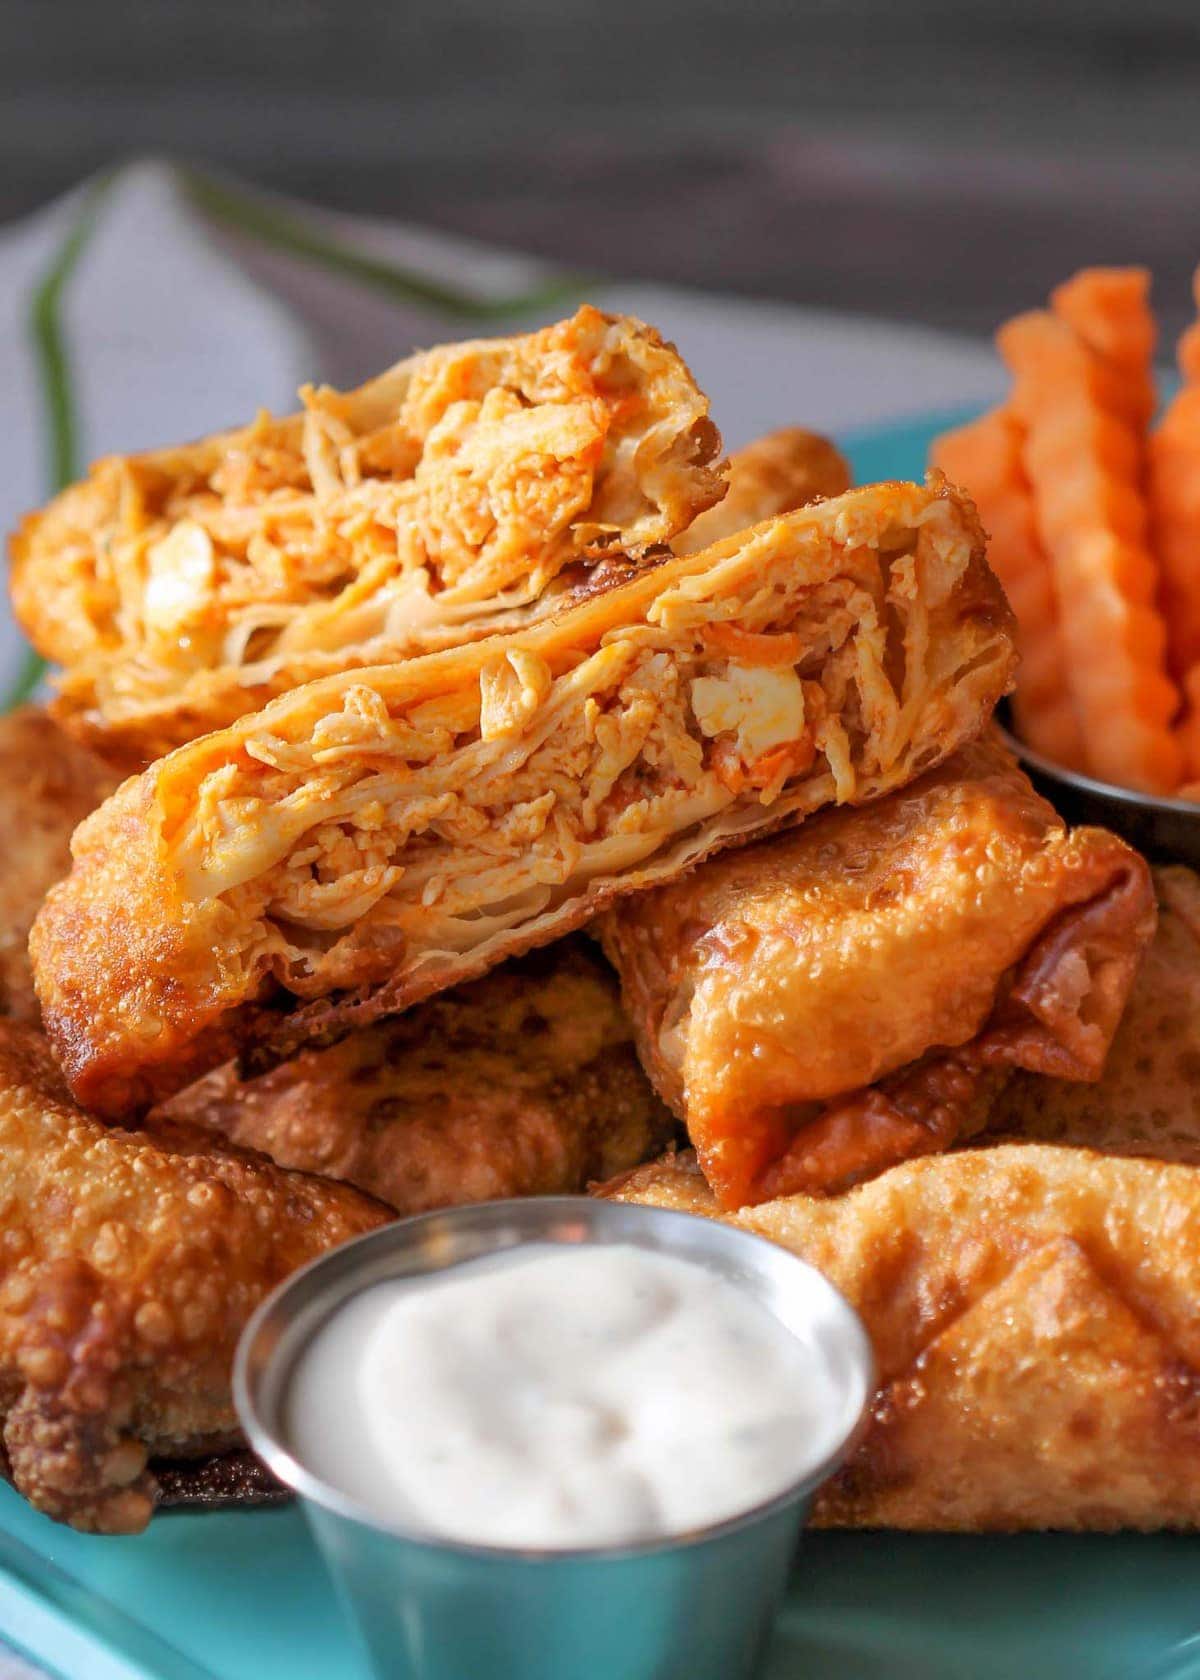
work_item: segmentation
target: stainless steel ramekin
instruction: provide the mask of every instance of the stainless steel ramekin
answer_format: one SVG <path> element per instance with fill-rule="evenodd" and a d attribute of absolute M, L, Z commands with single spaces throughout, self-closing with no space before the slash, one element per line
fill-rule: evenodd
<path fill-rule="evenodd" d="M 1200 802 L 1173 797 L 1143 794 L 1064 769 L 1028 747 L 1011 731 L 1011 720 L 1005 710 L 998 725 L 1000 735 L 1038 789 L 1070 824 L 1095 824 L 1111 829 L 1154 862 L 1182 862 L 1200 870 Z"/>
<path fill-rule="evenodd" d="M 872 1351 L 861 1321 L 835 1289 L 805 1262 L 756 1236 L 693 1215 L 574 1197 L 488 1203 L 403 1220 L 340 1247 L 294 1275 L 264 1302 L 245 1329 L 235 1362 L 234 1395 L 243 1424 L 256 1451 L 299 1498 L 377 1675 L 398 1680 L 741 1680 L 757 1672 L 799 1533 L 817 1487 L 838 1467 L 858 1437 L 875 1381 Z M 639 1546 L 545 1551 L 465 1545 L 384 1524 L 313 1474 L 291 1454 L 283 1425 L 283 1401 L 295 1359 L 320 1325 L 348 1298 L 380 1281 L 424 1275 L 529 1243 L 630 1243 L 701 1263 L 742 1287 L 797 1333 L 821 1339 L 846 1395 L 844 1436 L 833 1453 L 766 1503 L 703 1530 Z"/>

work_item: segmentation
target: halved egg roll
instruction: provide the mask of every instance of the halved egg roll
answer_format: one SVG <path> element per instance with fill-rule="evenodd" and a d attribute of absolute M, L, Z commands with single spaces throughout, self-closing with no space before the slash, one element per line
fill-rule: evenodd
<path fill-rule="evenodd" d="M 564 569 L 616 549 L 626 554 L 667 542 L 723 494 L 718 437 L 707 402 L 678 353 L 645 324 L 584 307 L 571 319 L 523 337 L 455 344 L 417 354 L 352 393 L 305 388 L 303 414 L 276 420 L 263 413 L 250 425 L 191 445 L 107 460 L 23 524 L 12 543 L 12 594 L 17 617 L 41 653 L 65 667 L 59 710 L 76 732 L 94 734 L 111 755 L 145 760 L 258 708 L 274 696 L 319 675 L 463 642 L 528 619 Z"/>
<path fill-rule="evenodd" d="M 879 484 L 766 523 L 697 555 L 673 558 L 528 631 L 413 661 L 324 679 L 174 753 L 129 782 L 75 833 L 73 874 L 47 897 L 30 942 L 44 1019 L 77 1096 L 109 1115 L 164 1097 L 250 1043 L 277 1058 L 406 1007 L 582 924 L 613 898 L 672 879 L 705 855 L 838 802 L 873 799 L 915 777 L 978 732 L 1011 677 L 1012 617 L 987 563 L 974 508 L 936 478 L 929 486 Z"/>
<path fill-rule="evenodd" d="M 151 1117 L 193 1122 L 269 1155 L 280 1165 L 347 1181 L 408 1215 L 447 1206 L 507 1197 L 580 1192 L 663 1151 L 677 1125 L 639 1066 L 613 977 L 592 943 L 580 934 L 502 965 L 489 974 L 323 1049 L 306 1051 L 256 1080 L 242 1081 L 231 1063 L 175 1096 Z"/>
<path fill-rule="evenodd" d="M 897 1165 L 870 1182 L 834 1197 L 790 1196 L 725 1217 L 799 1255 L 829 1277 L 863 1316 L 875 1350 L 880 1383 L 863 1443 L 816 1500 L 817 1525 L 961 1531 L 1035 1529 L 1109 1530 L 1200 1526 L 1200 1317 L 1200 1169 L 1036 1143 L 957 1150 Z M 694 1160 L 682 1155 L 637 1170 L 603 1192 L 619 1199 L 714 1217 L 720 1212 Z"/>
<path fill-rule="evenodd" d="M 718 503 L 701 514 L 670 545 L 677 554 L 696 552 L 761 521 L 793 510 L 818 499 L 834 497 L 845 492 L 853 482 L 849 465 L 833 443 L 822 435 L 799 427 L 785 427 L 760 437 L 730 456 L 726 494 Z"/>
<path fill-rule="evenodd" d="M 836 1191 L 910 1156 L 936 1151 L 985 1124 L 1000 1082 L 1014 1067 L 1076 1080 L 1097 1078 L 1155 918 L 1149 869 L 1140 856 L 1106 830 L 1069 830 L 991 735 L 902 790 L 865 808 L 826 812 L 796 831 L 710 862 L 684 879 L 615 906 L 601 921 L 604 944 L 619 973 L 643 1062 L 664 1098 L 684 1122 L 720 1204 L 730 1208 L 791 1193 Z"/>

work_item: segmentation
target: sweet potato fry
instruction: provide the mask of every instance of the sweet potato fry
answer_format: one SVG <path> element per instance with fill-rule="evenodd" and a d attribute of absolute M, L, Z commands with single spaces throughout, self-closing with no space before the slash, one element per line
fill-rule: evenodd
<path fill-rule="evenodd" d="M 972 496 L 989 537 L 988 555 L 1017 617 L 1020 664 L 1012 705 L 1018 732 L 1032 748 L 1069 769 L 1084 768 L 1083 740 L 1067 677 L 1067 659 L 1051 564 L 1037 536 L 1032 495 L 1021 462 L 1022 428 L 1009 411 L 999 408 L 937 439 L 931 449 L 931 463 Z"/>
<path fill-rule="evenodd" d="M 1109 781 L 1150 792 L 1169 792 L 1179 785 L 1183 755 L 1170 727 L 1180 699 L 1165 664 L 1165 628 L 1156 605 L 1157 569 L 1148 546 L 1146 509 L 1141 487 L 1141 441 L 1129 412 L 1117 363 L 1101 356 L 1065 322 L 1047 311 L 1034 311 L 1007 322 L 997 334 L 997 344 L 1014 377 L 1012 409 L 1027 430 L 1022 458 L 1032 486 L 1039 534 L 1052 563 L 1061 613 L 1069 682 L 1079 715 L 1088 770 Z"/>

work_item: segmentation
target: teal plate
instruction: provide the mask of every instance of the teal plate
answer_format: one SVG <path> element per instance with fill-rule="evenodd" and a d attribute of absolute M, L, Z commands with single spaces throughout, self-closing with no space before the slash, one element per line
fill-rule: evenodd
<path fill-rule="evenodd" d="M 1180 1680 L 1200 1674 L 1200 1536 L 924 1536 L 848 1533 L 805 1536 L 767 1670 L 769 1680 Z M 365 1668 L 298 1509 L 159 1518 L 139 1538 L 113 1539 L 77 1535 L 32 1512 L 9 1488 L 0 1487 L 0 1635 L 68 1680 L 366 1680 Z M 844 440 L 859 480 L 920 476 L 931 436 L 963 414 L 929 416 Z M 631 1680 L 589 1672 L 584 1664 L 566 1680 Z"/>

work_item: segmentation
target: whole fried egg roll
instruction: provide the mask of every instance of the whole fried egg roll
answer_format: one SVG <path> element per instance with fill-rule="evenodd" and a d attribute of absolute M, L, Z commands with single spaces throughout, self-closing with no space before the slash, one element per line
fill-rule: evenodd
<path fill-rule="evenodd" d="M 305 388 L 303 413 L 278 420 L 263 413 L 248 426 L 181 447 L 107 459 L 22 525 L 12 543 L 12 591 L 17 617 L 41 653 L 64 666 L 59 713 L 76 732 L 102 737 L 108 754 L 144 762 L 319 675 L 461 643 L 550 610 L 559 573 L 615 548 L 626 554 L 667 542 L 723 494 L 719 439 L 705 399 L 675 349 L 640 321 L 583 307 L 573 318 L 526 336 L 448 345 L 413 356 L 352 393 Z"/>
<path fill-rule="evenodd" d="M 39 1013 L 27 947 L 30 928 L 47 890 L 70 871 L 70 839 L 75 827 L 118 787 L 120 777 L 87 748 L 67 735 L 42 708 L 29 704 L 0 718 L 0 1015 L 36 1023 Z"/>
<path fill-rule="evenodd" d="M 1114 1157 L 1087 1149 L 1016 1143 L 959 1150 L 902 1163 L 857 1188 L 832 1197 L 790 1196 L 728 1216 L 731 1222 L 780 1244 L 820 1269 L 861 1313 L 874 1346 L 880 1382 L 866 1436 L 845 1467 L 819 1494 L 813 1519 L 822 1526 L 972 1531 L 1034 1529 L 1102 1530 L 1200 1527 L 1200 1318 L 1200 1168 Z M 720 1211 L 693 1159 L 680 1155 L 637 1170 L 602 1192 L 621 1200 L 716 1217 Z"/>
<path fill-rule="evenodd" d="M 30 940 L 43 1016 L 76 1096 L 107 1115 L 160 1099 L 250 1045 L 254 1068 L 402 1009 L 581 925 L 613 898 L 673 879 L 706 855 L 839 802 L 869 800 L 905 783 L 978 732 L 1013 672 L 1012 617 L 986 562 L 974 508 L 937 479 L 929 485 L 876 485 L 766 523 L 697 555 L 670 559 L 530 630 L 426 658 L 320 680 L 173 754 L 130 781 L 75 833 L 73 873 L 48 896 Z"/>
<path fill-rule="evenodd" d="M 202 1457 L 242 1442 L 229 1387 L 238 1336 L 257 1305 L 284 1277 L 334 1246 L 386 1222 L 390 1211 L 347 1186 L 291 1172 L 194 1129 L 167 1125 L 135 1131 L 106 1127 L 73 1105 L 44 1040 L 30 1028 L 0 1021 L 0 1470 L 38 1510 L 80 1529 L 126 1534 L 143 1528 L 157 1504 L 158 1486 L 148 1460 Z"/>
<path fill-rule="evenodd" d="M 1106 830 L 1068 829 L 994 737 L 987 736 L 902 790 L 863 808 L 826 812 L 799 829 L 711 862 L 680 880 L 615 906 L 602 918 L 602 940 L 619 973 L 643 1062 L 661 1094 L 685 1123 L 706 1175 L 723 1207 L 734 1207 L 788 1193 L 836 1191 L 909 1156 L 936 1151 L 985 1124 L 1002 1080 L 1013 1067 L 1080 1081 L 1098 1077 L 1155 918 L 1149 869 L 1140 856 Z"/>
<path fill-rule="evenodd" d="M 641 1070 L 611 972 L 588 940 L 579 934 L 499 967 L 490 974 L 320 1050 L 306 1051 L 256 1080 L 242 1081 L 231 1063 L 174 1097 L 153 1115 L 196 1123 L 270 1155 L 280 1165 L 323 1174 L 355 1185 L 407 1215 L 457 1204 L 518 1196 L 577 1193 L 664 1150 L 677 1125 Z"/>
<path fill-rule="evenodd" d="M 852 486 L 850 466 L 832 442 L 820 434 L 798 427 L 786 427 L 765 435 L 730 456 L 726 494 L 718 503 L 699 515 L 671 545 L 676 554 L 694 553 L 764 520 L 791 511 L 819 499 L 839 496 Z"/>

